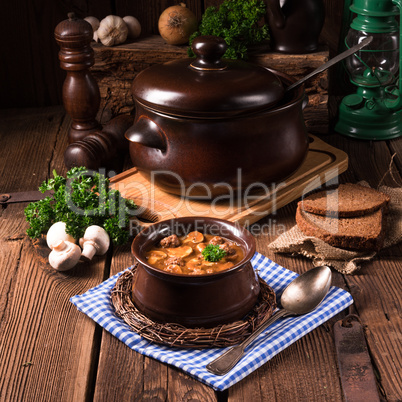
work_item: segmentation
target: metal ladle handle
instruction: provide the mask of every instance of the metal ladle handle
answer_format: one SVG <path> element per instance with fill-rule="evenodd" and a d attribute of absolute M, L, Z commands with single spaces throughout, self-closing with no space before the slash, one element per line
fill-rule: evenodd
<path fill-rule="evenodd" d="M 287 87 L 285 91 L 289 91 L 299 86 L 309 79 L 322 72 L 346 58 L 352 55 L 366 46 L 373 41 L 373 36 L 369 36 L 358 44 L 343 52 L 328 61 L 306 76 Z"/>
<path fill-rule="evenodd" d="M 211 362 L 205 368 L 212 373 L 218 375 L 223 375 L 227 373 L 236 365 L 243 355 L 246 347 L 258 337 L 263 331 L 280 318 L 285 316 L 290 313 L 286 309 L 282 309 L 272 316 L 266 321 L 253 333 L 241 343 L 229 349 L 217 358 Z"/>

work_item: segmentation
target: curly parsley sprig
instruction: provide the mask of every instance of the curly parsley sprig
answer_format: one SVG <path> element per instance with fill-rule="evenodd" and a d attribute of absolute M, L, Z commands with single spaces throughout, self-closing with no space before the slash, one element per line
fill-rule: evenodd
<path fill-rule="evenodd" d="M 41 184 L 39 190 L 44 193 L 49 190 L 53 191 L 53 195 L 29 204 L 25 209 L 25 216 L 30 226 L 27 230 L 28 237 L 37 238 L 47 231 L 54 222 L 62 221 L 66 223 L 66 232 L 77 239 L 82 237 L 87 227 L 93 225 L 102 226 L 108 233 L 112 242 L 117 245 L 127 243 L 129 236 L 129 217 L 134 215 L 134 211 L 137 207 L 133 201 L 124 199 L 117 190 L 109 188 L 109 179 L 102 174 L 88 170 L 84 167 L 75 167 L 67 172 L 66 178 L 53 171 L 53 177 Z"/>
<path fill-rule="evenodd" d="M 226 251 L 223 249 L 219 247 L 219 245 L 208 244 L 203 250 L 202 253 L 204 260 L 212 262 L 216 262 L 220 260 L 226 256 Z"/>
<path fill-rule="evenodd" d="M 202 35 L 212 35 L 224 38 L 227 45 L 227 50 L 223 57 L 230 59 L 247 59 L 249 47 L 269 38 L 269 29 L 267 24 L 259 24 L 266 12 L 266 6 L 263 0 L 225 0 L 218 8 L 211 6 L 206 9 L 203 15 L 198 30 L 189 38 L 190 46 L 195 38 Z M 187 49 L 190 56 L 195 56 L 191 48 Z"/>

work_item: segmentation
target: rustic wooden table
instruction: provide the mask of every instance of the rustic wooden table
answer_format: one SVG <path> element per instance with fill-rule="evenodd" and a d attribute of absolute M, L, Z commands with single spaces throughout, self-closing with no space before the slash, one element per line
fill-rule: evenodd
<path fill-rule="evenodd" d="M 116 248 L 106 256 L 95 258 L 92 263 L 65 273 L 56 272 L 40 256 L 25 233 L 27 226 L 23 212 L 26 204 L 19 203 L 0 208 L 0 401 L 13 401 L 151 400 L 250 401 L 274 400 L 279 401 L 299 400 L 334 401 L 344 400 L 333 336 L 333 324 L 349 313 L 357 314 L 363 325 L 381 400 L 402 401 L 402 317 L 401 312 L 402 244 L 383 250 L 373 261 L 366 263 L 356 275 L 346 277 L 334 271 L 334 284 L 349 291 L 355 300 L 350 308 L 308 334 L 227 391 L 218 393 L 176 369 L 134 352 L 77 310 L 69 301 L 71 296 L 82 293 L 132 264 L 129 245 Z M 43 109 L 15 110 L 0 110 L 0 193 L 34 190 L 56 169 L 58 173 L 65 173 L 63 154 L 67 144 L 67 134 L 71 121 L 61 106 Z M 322 136 L 325 141 L 347 152 L 350 158 L 349 169 L 340 176 L 340 182 L 366 180 L 374 187 L 383 179 L 383 184 L 395 187 L 402 183 L 402 140 L 372 142 L 353 140 L 334 134 Z M 256 236 L 258 251 L 289 269 L 301 273 L 312 267 L 308 259 L 273 254 L 267 246 L 277 235 L 269 230 L 270 224 L 293 226 L 296 202 L 280 209 L 275 216 L 268 216 L 256 224 L 265 224 L 266 230 Z M 387 174 L 393 154 L 392 174 Z M 357 380 L 362 373 L 356 373 Z"/>

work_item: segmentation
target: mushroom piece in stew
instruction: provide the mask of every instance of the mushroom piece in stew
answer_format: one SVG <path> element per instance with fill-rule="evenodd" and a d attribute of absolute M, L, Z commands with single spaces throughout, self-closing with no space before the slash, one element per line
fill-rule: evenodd
<path fill-rule="evenodd" d="M 180 274 L 195 275 L 212 274 L 230 269 L 244 258 L 244 252 L 242 248 L 233 241 L 223 237 L 206 234 L 196 231 L 194 231 L 184 236 L 180 237 L 174 234 L 164 238 L 158 244 L 147 251 L 145 255 L 148 263 L 154 267 L 168 272 Z"/>

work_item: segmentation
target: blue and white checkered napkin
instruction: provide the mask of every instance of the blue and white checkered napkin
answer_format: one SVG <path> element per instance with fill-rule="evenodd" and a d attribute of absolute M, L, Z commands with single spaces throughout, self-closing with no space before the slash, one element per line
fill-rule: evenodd
<path fill-rule="evenodd" d="M 154 344 L 142 338 L 135 332 L 122 320 L 116 316 L 110 298 L 111 291 L 115 284 L 117 279 L 121 272 L 83 294 L 72 297 L 70 301 L 82 312 L 86 314 L 97 323 L 132 349 L 140 353 L 177 367 L 204 383 L 219 391 L 225 390 L 247 376 L 268 361 L 274 356 L 305 335 L 353 303 L 350 293 L 333 286 L 324 300 L 316 310 L 303 316 L 284 318 L 271 325 L 266 331 L 259 336 L 255 342 L 246 349 L 246 354 L 237 365 L 227 374 L 223 376 L 216 376 L 207 371 L 205 366 L 221 354 L 225 350 L 221 348 L 207 349 L 198 349 L 176 348 Z M 258 273 L 274 290 L 277 295 L 281 294 L 285 287 L 298 275 L 282 267 L 257 252 L 251 262 Z"/>

